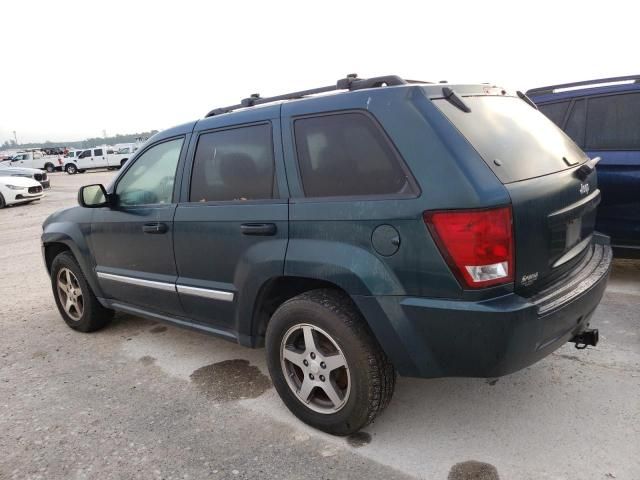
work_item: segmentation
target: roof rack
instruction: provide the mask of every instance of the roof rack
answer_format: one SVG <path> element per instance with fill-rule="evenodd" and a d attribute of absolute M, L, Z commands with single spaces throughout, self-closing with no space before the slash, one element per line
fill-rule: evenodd
<path fill-rule="evenodd" d="M 640 75 L 631 75 L 627 76 L 623 76 L 606 78 L 584 81 L 562 84 L 547 86 L 531 89 L 526 92 L 527 96 L 554 93 L 558 89 L 587 86 L 592 85 L 596 86 L 603 83 L 609 83 L 633 81 L 636 83 L 640 83 Z"/>
<path fill-rule="evenodd" d="M 375 88 L 385 86 L 391 86 L 415 83 L 430 83 L 412 80 L 406 80 L 396 75 L 381 76 L 364 79 L 358 78 L 356 74 L 348 74 L 346 77 L 338 80 L 335 85 L 294 92 L 271 97 L 262 97 L 258 94 L 253 94 L 249 97 L 241 100 L 239 104 L 214 109 L 207 113 L 205 118 L 230 112 L 239 109 L 276 101 L 302 98 L 306 96 L 327 92 L 341 90 L 347 90 L 351 91 L 369 88 Z"/>

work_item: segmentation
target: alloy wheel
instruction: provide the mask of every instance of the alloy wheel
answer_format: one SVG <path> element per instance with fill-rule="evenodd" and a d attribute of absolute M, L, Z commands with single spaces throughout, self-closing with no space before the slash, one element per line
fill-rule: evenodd
<path fill-rule="evenodd" d="M 73 320 L 80 321 L 84 311 L 84 300 L 83 293 L 76 276 L 69 268 L 63 268 L 59 270 L 57 277 L 57 291 L 60 303 L 68 316 Z"/>
<path fill-rule="evenodd" d="M 325 331 L 315 326 L 308 324 L 299 324 L 290 328 L 283 337 L 280 350 L 281 366 L 288 385 L 297 398 L 309 408 L 316 412 L 326 414 L 333 414 L 342 409 L 348 401 L 351 387 L 351 382 L 347 359 L 335 340 Z"/>

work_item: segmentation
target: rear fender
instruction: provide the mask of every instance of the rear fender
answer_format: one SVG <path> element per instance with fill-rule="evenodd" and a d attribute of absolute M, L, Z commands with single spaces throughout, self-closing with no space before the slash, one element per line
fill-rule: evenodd
<path fill-rule="evenodd" d="M 405 291 L 397 277 L 390 268 L 371 252 L 363 248 L 347 244 L 325 240 L 301 239 L 290 239 L 285 262 L 285 275 L 305 277 L 326 281 L 337 285 L 350 295 L 404 295 Z"/>

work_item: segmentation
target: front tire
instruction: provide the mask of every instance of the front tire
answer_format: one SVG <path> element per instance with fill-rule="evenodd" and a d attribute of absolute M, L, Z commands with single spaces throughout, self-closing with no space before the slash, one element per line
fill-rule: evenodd
<path fill-rule="evenodd" d="M 65 170 L 68 174 L 73 175 L 75 175 L 78 171 L 76 165 L 72 164 L 68 164 L 65 168 Z"/>
<path fill-rule="evenodd" d="M 99 303 L 74 257 L 70 252 L 62 252 L 53 260 L 51 268 L 51 280 L 54 297 L 59 311 L 67 325 L 73 329 L 83 332 L 91 332 L 101 329 L 109 322 L 113 315 L 113 311 L 105 308 Z"/>
<path fill-rule="evenodd" d="M 0 209 L 5 208 L 6 204 L 4 197 L 0 193 Z"/>
<path fill-rule="evenodd" d="M 271 377 L 277 392 L 291 412 L 304 422 L 323 431 L 336 435 L 349 435 L 368 425 L 388 404 L 393 394 L 395 383 L 395 370 L 350 298 L 344 293 L 331 290 L 315 290 L 304 293 L 285 302 L 274 314 L 269 323 L 266 334 L 267 361 Z"/>

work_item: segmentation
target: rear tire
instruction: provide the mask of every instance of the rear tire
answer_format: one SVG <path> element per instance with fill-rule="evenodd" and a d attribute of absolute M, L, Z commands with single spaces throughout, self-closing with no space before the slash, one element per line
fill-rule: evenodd
<path fill-rule="evenodd" d="M 61 253 L 54 258 L 51 268 L 51 280 L 54 297 L 59 311 L 64 320 L 72 329 L 87 333 L 101 329 L 108 323 L 115 312 L 102 306 L 93 293 L 83 273 L 73 255 L 69 251 Z"/>
<path fill-rule="evenodd" d="M 67 166 L 66 164 L 65 170 L 68 174 L 73 175 L 75 175 L 78 171 L 77 167 L 73 164 L 68 164 Z"/>
<path fill-rule="evenodd" d="M 270 320 L 266 334 L 267 361 L 271 377 L 277 392 L 291 412 L 304 422 L 325 432 L 336 435 L 349 435 L 371 423 L 387 406 L 393 394 L 395 383 L 395 370 L 350 298 L 344 293 L 332 290 L 314 290 L 292 298 L 279 307 Z"/>
<path fill-rule="evenodd" d="M 55 170 L 55 166 L 53 164 L 49 163 L 48 162 L 45 166 L 45 170 L 49 173 L 53 173 Z"/>
<path fill-rule="evenodd" d="M 0 209 L 4 208 L 6 205 L 6 203 L 4 198 L 1 193 L 0 196 Z"/>
<path fill-rule="evenodd" d="M 124 166 L 128 159 L 123 159 L 120 163 L 120 168 L 122 168 Z"/>

